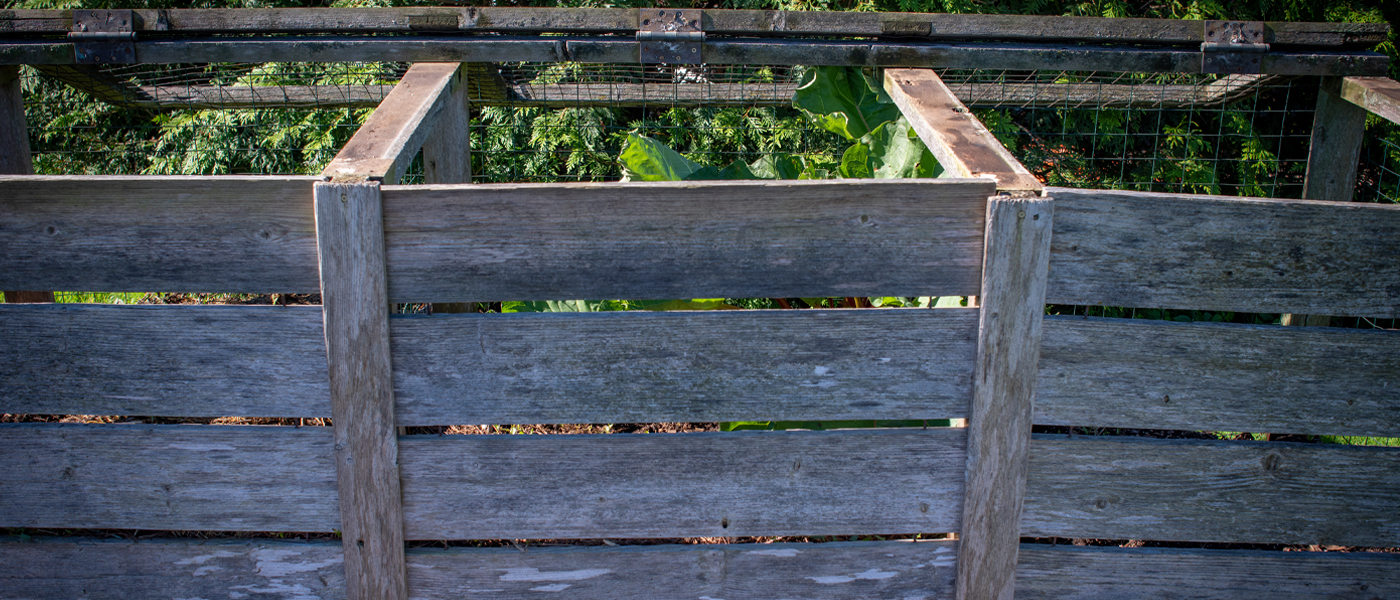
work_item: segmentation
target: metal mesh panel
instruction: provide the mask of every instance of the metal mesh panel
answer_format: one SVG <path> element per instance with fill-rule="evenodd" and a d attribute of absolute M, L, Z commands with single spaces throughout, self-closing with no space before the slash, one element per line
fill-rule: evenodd
<path fill-rule="evenodd" d="M 1355 199 L 1359 201 L 1400 203 L 1400 126 L 1373 116 L 1369 121 L 1362 148 Z"/>

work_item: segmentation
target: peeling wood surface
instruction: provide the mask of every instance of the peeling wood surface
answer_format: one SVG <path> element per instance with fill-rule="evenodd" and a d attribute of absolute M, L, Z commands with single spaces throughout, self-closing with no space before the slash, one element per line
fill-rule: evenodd
<path fill-rule="evenodd" d="M 976 295 L 978 289 L 983 208 L 994 184 L 987 180 L 910 180 L 531 184 L 385 187 L 384 196 L 391 302 L 448 302 L 598 298 L 665 299 L 669 298 Z"/>
<path fill-rule="evenodd" d="M 55 304 L 38 306 L 0 306 L 0 361 L 0 413 L 178 416 L 189 417 L 330 417 L 330 409 L 320 308 L 291 306 L 120 306 Z"/>
<path fill-rule="evenodd" d="M 953 94 L 932 69 L 889 69 L 884 72 L 884 87 L 924 144 L 937 159 L 947 174 L 956 177 L 990 177 L 996 180 L 998 191 L 1040 191 L 1044 187 L 991 133 Z"/>
<path fill-rule="evenodd" d="M 0 289 L 47 289 L 120 292 L 319 293 L 316 265 L 315 229 L 311 201 L 313 177 L 252 176 L 0 176 L 0 248 Z"/>
<path fill-rule="evenodd" d="M 449 106 L 454 99 L 452 86 L 460 66 L 456 63 L 419 63 L 412 65 L 380 105 L 322 172 L 323 178 L 362 178 L 396 184 L 429 137 L 441 112 L 457 110 Z"/>
<path fill-rule="evenodd" d="M 0 424 L 0 461 L 9 466 L 0 472 L 0 527 L 289 532 L 327 532 L 341 528 L 338 516 L 331 431 L 321 427 L 22 424 Z"/>
<path fill-rule="evenodd" d="M 459 315 L 391 319 L 398 424 L 701 422 L 755 420 L 929 419 L 962 418 L 966 415 L 976 332 L 975 309 L 869 309 L 865 310 L 721 311 L 650 313 Z"/>
<path fill-rule="evenodd" d="M 1022 544 L 1017 572 L 1018 597 L 1061 600 L 1114 600 L 1124 598 L 1152 598 L 1164 600 L 1236 600 L 1240 598 L 1268 598 L 1278 600 L 1313 600 L 1317 598 L 1390 598 L 1400 596 L 1400 555 L 1376 553 L 1270 552 L 1231 550 L 1049 546 L 1042 544 Z"/>
<path fill-rule="evenodd" d="M 620 435 L 564 435 L 406 436 L 400 442 L 407 539 L 495 539 L 695 537 L 770 535 L 858 535 L 957 531 L 961 512 L 965 450 L 962 429 L 935 428 L 822 432 L 752 432 Z"/>
<path fill-rule="evenodd" d="M 1022 526 L 1023 536 L 1209 542 L 1311 544 L 1380 547 L 1400 546 L 1400 449 L 1322 444 L 1189 440 L 1037 435 L 1033 441 Z"/>
<path fill-rule="evenodd" d="M 301 543 L 272 540 L 182 540 L 129 542 L 86 538 L 38 538 L 28 542 L 17 542 L 12 538 L 0 538 L 0 600 L 47 600 L 51 599 L 122 600 L 138 597 L 153 600 L 172 600 L 196 598 L 256 598 L 270 600 L 345 600 L 345 586 L 342 551 L 339 543 Z"/>
<path fill-rule="evenodd" d="M 1400 317 L 1400 266 L 1392 258 L 1400 254 L 1400 206 L 1156 193 L 1048 188 L 1046 193 L 1056 199 L 1056 224 L 1052 246 L 1047 303 L 1062 304 L 1385 317 Z"/>
<path fill-rule="evenodd" d="M 1341 93 L 1343 79 L 1339 77 L 1323 77 L 1319 88 L 1310 142 L 1303 197 L 1308 199 L 1347 202 L 1351 200 L 1357 183 L 1357 174 L 1366 127 L 1367 110 L 1342 98 Z"/>
<path fill-rule="evenodd" d="M 1400 83 L 1387 77 L 1348 77 L 1342 82 L 1340 92 L 1341 98 L 1394 123 L 1400 123 Z"/>
<path fill-rule="evenodd" d="M 314 191 L 330 396 L 334 427 L 336 479 L 338 483 L 349 600 L 399 600 L 406 599 L 402 499 L 392 380 L 382 206 L 378 183 L 347 184 L 317 183 Z"/>
<path fill-rule="evenodd" d="M 1014 570 L 1017 560 L 1020 515 L 1025 494 L 1034 395 L 1042 331 L 1046 275 L 1054 210 L 1053 199 L 994 197 L 988 200 L 982 291 L 979 295 L 979 327 L 977 351 L 967 429 L 966 486 L 955 598 L 969 600 L 991 599 L 1010 600 L 1014 594 Z"/>
<path fill-rule="evenodd" d="M 824 599 L 864 598 L 951 597 L 952 562 L 956 541 L 889 541 L 806 544 L 717 544 L 592 547 L 414 549 L 407 552 L 411 598 L 447 599 L 475 593 L 508 600 L 554 596 L 579 600 L 690 600 L 706 596 L 731 600 L 761 600 L 777 597 Z M 345 597 L 339 544 L 274 541 L 112 541 L 87 538 L 38 538 L 28 543 L 0 537 L 0 598 L 7 600 L 67 599 L 120 600 L 137 596 L 159 600 L 244 594 L 279 600 L 341 600 Z M 1057 546 L 1022 544 L 1016 582 L 1021 597 L 1066 600 L 1104 600 L 1147 596 L 1167 600 L 1234 600 L 1242 596 L 1298 600 L 1319 598 L 1387 598 L 1400 594 L 1400 560 L 1395 554 Z"/>
<path fill-rule="evenodd" d="M 1400 437 L 1400 333 L 1313 327 L 1308 328 L 1047 316 L 1038 378 L 1035 420 L 1037 424 L 1203 431 L 1235 431 L 1327 435 Z"/>
<path fill-rule="evenodd" d="M 171 33 L 275 32 L 308 33 L 350 32 L 367 33 L 445 31 L 522 33 L 542 31 L 632 33 L 639 29 L 637 9 L 493 7 L 479 7 L 207 9 L 136 10 L 136 31 Z M 702 16 L 706 33 L 737 35 L 897 36 L 936 39 L 1050 39 L 1120 43 L 1185 44 L 1205 42 L 1203 20 L 1011 15 L 977 15 L 748 10 L 704 10 Z M 1384 42 L 1387 30 L 1382 24 L 1264 22 L 1266 42 L 1276 45 L 1366 46 Z M 71 27 L 71 14 L 61 10 L 14 10 L 0 12 L 0 32 L 65 34 Z"/>

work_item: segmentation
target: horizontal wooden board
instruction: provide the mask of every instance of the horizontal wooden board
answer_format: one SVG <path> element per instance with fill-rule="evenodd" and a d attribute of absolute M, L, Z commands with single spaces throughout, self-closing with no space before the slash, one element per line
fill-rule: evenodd
<path fill-rule="evenodd" d="M 1272 442 L 1244 442 L 1038 435 L 1032 442 L 1022 536 L 1209 542 L 1310 544 L 1387 547 L 1400 545 L 1400 449 Z"/>
<path fill-rule="evenodd" d="M 703 10 L 702 18 L 706 33 L 739 35 L 904 36 L 939 39 L 1043 40 L 1048 39 L 1126 43 L 1198 43 L 1204 41 L 1204 21 L 1194 20 L 1052 16 L 744 10 Z M 627 9 L 488 7 L 316 8 L 136 10 L 134 28 L 138 31 L 170 33 L 277 32 L 380 32 L 465 31 L 532 32 L 540 31 L 629 33 L 638 30 L 639 11 Z M 1264 22 L 1265 41 L 1276 45 L 1361 46 L 1385 42 L 1386 28 L 1378 23 L 1312 23 Z M 71 12 L 51 10 L 0 11 L 0 31 L 31 33 L 64 33 L 71 29 Z"/>
<path fill-rule="evenodd" d="M 565 60 L 563 41 L 559 38 L 517 38 L 493 37 L 484 38 L 436 37 L 395 38 L 391 37 L 353 37 L 347 38 L 325 37 L 276 37 L 245 39 L 214 38 L 162 41 L 138 41 L 135 45 L 138 60 L 143 63 L 240 62 L 294 61 L 303 62 L 399 61 L 404 62 L 514 62 L 518 61 L 551 62 Z"/>
<path fill-rule="evenodd" d="M 328 532 L 339 528 L 338 505 L 330 427 L 307 427 L 0 424 L 0 476 L 0 527 L 201 530 L 301 532 Z"/>
<path fill-rule="evenodd" d="M 1400 333 L 1317 327 L 1290 327 L 1046 316 L 1036 392 L 1036 424 L 1131 428 L 1400 437 Z"/>
<path fill-rule="evenodd" d="M 1400 264 L 1392 258 L 1400 254 L 1400 206 L 1389 205 L 1058 188 L 1048 188 L 1045 193 L 1057 200 L 1047 303 L 1058 304 L 1386 317 L 1400 317 Z"/>
<path fill-rule="evenodd" d="M 811 432 L 754 432 L 628 435 L 480 436 L 409 436 L 399 438 L 406 539 L 472 539 L 690 537 L 769 535 L 851 535 L 957 531 L 961 508 L 965 451 L 961 428 Z"/>
<path fill-rule="evenodd" d="M 1394 123 L 1400 124 L 1400 83 L 1387 77 L 1373 77 L 1371 78 L 1346 78 L 1341 84 L 1341 96 L 1346 100 Z"/>
<path fill-rule="evenodd" d="M 0 305 L 0 359 L 0 413 L 203 417 L 329 417 L 330 410 L 320 306 L 124 306 L 55 304 L 47 305 Z"/>
<path fill-rule="evenodd" d="M 965 417 L 978 321 L 975 309 L 887 309 L 883 310 L 743 311 L 640 313 L 460 315 L 392 319 L 396 415 L 401 425 L 432 425 L 466 423 L 605 423 L 764 420 L 928 419 Z"/>
<path fill-rule="evenodd" d="M 1105 600 L 1127 598 L 1150 598 L 1166 600 L 1236 600 L 1240 598 L 1269 598 L 1273 600 L 1311 600 L 1319 598 L 1400 598 L 1400 554 L 1317 552 L 1273 552 L 1176 548 L 1139 548 L 1050 546 L 1042 544 L 1021 544 L 1016 583 L 1018 597 L 1054 600 Z"/>
<path fill-rule="evenodd" d="M 537 598 L 546 594 L 577 600 L 689 600 L 706 597 L 730 600 L 949 597 L 956 541 L 886 541 L 807 544 L 722 544 L 564 547 L 413 549 L 407 551 L 410 597 L 425 600 L 460 598 L 474 593 L 507 600 Z M 220 598 L 243 593 L 278 600 L 343 600 L 342 551 L 338 543 L 264 540 L 144 540 L 137 543 L 87 538 L 37 538 L 29 543 L 0 538 L 0 598 L 7 600 L 87 599 L 94 600 Z M 1021 597 L 1063 600 L 1105 600 L 1132 597 L 1172 600 L 1234 600 L 1245 596 L 1290 600 L 1339 597 L 1389 598 L 1400 594 L 1400 556 L 1385 553 L 1287 552 L 1160 548 L 1077 547 L 1021 544 L 1016 586 Z"/>
<path fill-rule="evenodd" d="M 155 292 L 319 293 L 314 216 L 311 205 L 313 177 L 253 176 L 0 176 L 0 248 L 0 289 Z"/>
<path fill-rule="evenodd" d="M 137 541 L 86 538 L 39 538 L 21 543 L 12 538 L 0 538 L 0 600 L 56 600 L 60 599 L 115 600 L 138 598 L 153 600 L 172 600 L 202 598 L 256 598 L 270 600 L 342 600 L 346 599 L 342 545 L 323 542 L 302 543 L 277 540 L 145 540 Z"/>
<path fill-rule="evenodd" d="M 978 293 L 985 203 L 995 184 L 987 180 L 922 180 L 776 181 L 387 186 L 383 190 L 390 302 L 435 302 L 622 298 L 647 299 L 738 297 L 907 296 L 974 295 Z"/>

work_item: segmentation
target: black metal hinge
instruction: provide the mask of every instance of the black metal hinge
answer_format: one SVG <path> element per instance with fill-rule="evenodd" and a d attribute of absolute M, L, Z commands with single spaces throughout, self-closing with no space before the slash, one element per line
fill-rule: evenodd
<path fill-rule="evenodd" d="M 702 22 L 703 11 L 695 9 L 649 9 L 639 9 L 639 29 L 636 35 L 639 45 L 639 62 L 643 64 L 702 64 L 703 48 L 704 35 Z"/>
<path fill-rule="evenodd" d="M 1202 73 L 1231 74 L 1256 74 L 1261 72 L 1263 55 L 1270 51 L 1270 45 L 1264 42 L 1264 26 L 1262 22 L 1231 21 L 1205 21 L 1205 41 L 1201 44 L 1202 60 Z"/>
<path fill-rule="evenodd" d="M 72 29 L 67 35 L 74 45 L 76 64 L 128 64 L 136 62 L 134 21 L 135 17 L 133 10 L 73 10 Z"/>

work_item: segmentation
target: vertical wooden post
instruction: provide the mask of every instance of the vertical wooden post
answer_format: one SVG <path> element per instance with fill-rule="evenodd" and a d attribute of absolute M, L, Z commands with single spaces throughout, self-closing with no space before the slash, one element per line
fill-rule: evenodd
<path fill-rule="evenodd" d="M 424 172 L 424 182 L 428 184 L 444 184 L 471 183 L 471 175 L 469 127 L 470 119 L 467 64 L 463 63 L 458 69 L 451 84 L 450 96 L 422 148 Z M 462 313 L 475 312 L 477 305 L 473 302 L 433 303 L 430 310 L 434 313 Z"/>
<path fill-rule="evenodd" d="M 33 170 L 19 67 L 15 65 L 0 65 L 0 174 L 23 175 L 33 174 Z M 50 303 L 54 301 L 53 292 L 19 291 L 4 291 L 5 303 Z"/>
<path fill-rule="evenodd" d="M 1316 200 L 1351 201 L 1354 192 L 1367 111 L 1341 98 L 1342 77 L 1322 77 L 1314 120 L 1303 198 Z"/>
<path fill-rule="evenodd" d="M 316 183 L 314 195 L 323 306 L 346 577 L 349 600 L 406 600 L 402 499 L 398 463 L 388 325 L 388 305 L 381 195 L 378 182 Z"/>
<path fill-rule="evenodd" d="M 422 147 L 425 184 L 471 183 L 469 126 L 470 116 L 466 66 L 464 62 L 457 70 L 451 85 L 450 96 Z"/>
<path fill-rule="evenodd" d="M 968 461 L 956 584 L 958 600 L 1013 600 L 1021 512 L 1025 490 L 1032 418 L 1032 401 L 1040 349 L 1054 203 L 1048 198 L 1018 198 L 999 196 L 988 199 L 978 344 L 968 425 Z"/>

